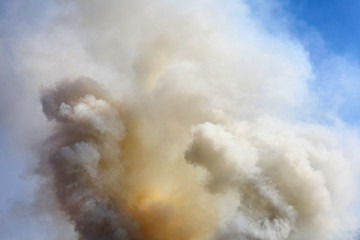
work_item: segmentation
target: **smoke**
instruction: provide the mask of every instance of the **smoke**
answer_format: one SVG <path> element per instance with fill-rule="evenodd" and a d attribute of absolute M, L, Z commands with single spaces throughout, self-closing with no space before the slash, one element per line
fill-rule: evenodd
<path fill-rule="evenodd" d="M 331 144 L 331 140 L 334 141 L 334 136 L 329 135 L 326 141 L 318 142 L 314 133 L 309 134 L 308 126 L 296 127 L 287 125 L 271 118 L 264 118 L 251 123 L 244 121 L 225 126 L 216 124 L 204 123 L 193 128 L 193 140 L 185 155 L 187 160 L 194 165 L 204 167 L 209 173 L 208 180 L 206 186 L 211 193 L 222 193 L 226 191 L 232 191 L 236 193 L 238 198 L 238 205 L 230 224 L 235 226 L 231 233 L 224 231 L 219 232 L 223 239 L 232 239 L 236 238 L 245 239 L 322 239 L 339 225 L 337 215 L 341 212 L 345 199 L 340 199 L 347 194 L 347 189 L 351 189 L 351 180 L 348 175 L 343 175 L 337 180 L 332 178 L 344 169 L 343 163 L 344 159 L 341 150 Z M 319 127 L 311 127 L 312 131 L 317 132 Z M 341 177 L 341 187 L 338 182 Z"/>
<path fill-rule="evenodd" d="M 215 227 L 215 219 L 218 211 L 215 205 L 216 199 L 212 199 L 210 195 L 203 192 L 201 184 L 195 184 L 202 176 L 183 161 L 182 147 L 185 146 L 185 136 L 190 135 L 181 129 L 190 127 L 186 122 L 179 124 L 184 119 L 178 119 L 179 129 L 174 126 L 164 126 L 136 106 L 127 106 L 113 101 L 106 92 L 91 79 L 81 78 L 75 81 L 60 82 L 54 90 L 44 90 L 42 96 L 43 109 L 48 119 L 54 122 L 54 133 L 46 142 L 48 152 L 44 156 L 45 173 L 53 180 L 56 196 L 62 208 L 69 216 L 79 234 L 80 239 L 190 239 L 203 237 L 210 233 L 210 229 Z M 178 135 L 172 137 L 168 128 Z M 150 104 L 149 111 L 153 108 Z"/>
<path fill-rule="evenodd" d="M 309 83 L 313 75 L 308 53 L 288 32 L 270 32 L 253 14 L 249 5 L 244 1 L 218 3 L 211 1 L 185 2 L 129 0 L 100 2 L 76 0 L 55 2 L 56 11 L 51 12 L 48 22 L 13 44 L 19 71 L 20 85 L 38 101 L 24 104 L 23 109 L 33 109 L 36 128 L 42 137 L 36 172 L 42 179 L 36 205 L 47 205 L 46 211 L 54 215 L 54 226 L 58 229 L 69 223 L 74 227 L 74 238 L 81 240 L 256 240 L 334 239 L 353 229 L 356 223 L 350 209 L 355 193 L 355 162 L 359 155 L 357 148 L 359 140 L 351 128 L 339 122 L 324 124 L 313 116 L 320 116 L 315 97 L 310 94 Z M 24 139 L 33 139 L 29 134 L 24 134 Z M 36 110 L 41 105 L 43 114 Z"/>
<path fill-rule="evenodd" d="M 174 95 L 170 96 L 146 99 L 147 93 L 141 93 L 145 100 L 133 99 L 117 101 L 96 82 L 87 78 L 80 78 L 74 81 L 65 80 L 58 83 L 54 89 L 43 89 L 41 101 L 45 115 L 53 124 L 53 133 L 46 142 L 41 171 L 50 180 L 60 207 L 69 217 L 81 239 L 231 239 L 322 239 L 341 230 L 343 215 L 351 196 L 349 190 L 354 188 L 347 161 L 337 135 L 326 127 L 309 124 L 289 124 L 273 117 L 261 117 L 252 121 L 233 118 L 220 110 L 211 109 L 194 96 L 176 95 L 177 90 L 172 89 Z"/>
<path fill-rule="evenodd" d="M 264 239 L 322 239 L 338 232 L 343 220 L 342 214 L 346 209 L 353 186 L 345 155 L 335 133 L 325 127 L 308 124 L 288 124 L 273 117 L 261 117 L 252 121 L 235 119 L 221 111 L 205 107 L 199 99 L 189 96 L 174 95 L 165 101 L 160 97 L 156 99 L 129 99 L 117 102 L 99 85 L 91 79 L 81 78 L 74 81 L 60 81 L 54 89 L 46 89 L 42 91 L 43 112 L 53 123 L 53 135 L 47 140 L 43 162 L 44 172 L 50 180 L 61 209 L 67 213 L 81 239 Z"/>

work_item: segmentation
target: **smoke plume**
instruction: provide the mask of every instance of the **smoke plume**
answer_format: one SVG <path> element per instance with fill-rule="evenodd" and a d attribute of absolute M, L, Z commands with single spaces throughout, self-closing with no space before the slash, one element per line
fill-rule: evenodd
<path fill-rule="evenodd" d="M 75 238 L 81 240 L 265 240 L 333 239 L 354 227 L 354 220 L 349 212 L 355 189 L 353 163 L 357 156 L 356 145 L 359 141 L 344 124 L 318 122 L 319 110 L 308 86 L 313 74 L 306 50 L 286 32 L 271 32 L 256 19 L 245 1 L 226 1 L 222 4 L 210 1 L 185 2 L 133 0 L 87 1 L 57 1 L 57 9 L 48 24 L 17 43 L 16 56 L 21 59 L 22 74 L 33 81 L 22 83 L 31 91 L 40 91 L 42 110 L 48 121 L 39 127 L 47 130 L 47 137 L 43 141 L 37 173 L 44 179 L 40 188 L 55 202 L 48 211 L 61 211 L 65 216 L 55 221 L 59 226 L 67 222 L 74 226 Z M 40 193 L 38 202 L 46 201 Z"/>
<path fill-rule="evenodd" d="M 53 134 L 46 142 L 47 150 L 42 163 L 52 170 L 47 173 L 61 208 L 69 217 L 81 239 L 87 240 L 98 239 L 256 239 L 321 239 L 336 231 L 347 200 L 342 198 L 351 187 L 351 179 L 347 172 L 344 156 L 335 136 L 324 127 L 312 125 L 290 125 L 272 117 L 262 117 L 252 121 L 235 119 L 220 110 L 215 110 L 203 105 L 196 97 L 176 95 L 168 96 L 166 101 L 160 98 L 141 101 L 136 99 L 117 102 L 92 79 L 80 78 L 74 81 L 60 81 L 54 89 L 43 90 L 41 98 L 45 115 L 53 122 Z"/>

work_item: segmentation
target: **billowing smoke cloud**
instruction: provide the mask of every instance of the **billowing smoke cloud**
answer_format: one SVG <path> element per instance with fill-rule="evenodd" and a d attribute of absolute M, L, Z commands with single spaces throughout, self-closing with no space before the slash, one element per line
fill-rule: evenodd
<path fill-rule="evenodd" d="M 54 175 L 54 181 L 57 199 L 66 212 L 70 215 L 70 219 L 75 222 L 75 227 L 79 234 L 81 239 L 136 239 L 136 224 L 131 222 L 128 216 L 119 211 L 107 194 L 102 191 L 103 187 L 98 169 L 106 163 L 106 159 L 116 159 L 120 157 L 120 151 L 118 144 L 124 137 L 125 129 L 117 111 L 103 99 L 104 95 L 91 80 L 81 79 L 74 83 L 65 82 L 53 91 L 45 91 L 42 97 L 43 109 L 49 120 L 55 119 L 57 123 L 56 135 L 47 142 L 54 148 L 56 152 L 49 152 L 49 165 Z M 131 236 L 127 236 L 129 231 Z"/>
<path fill-rule="evenodd" d="M 175 113 L 183 108 L 181 104 L 186 103 L 185 96 L 173 96 L 170 101 L 153 101 L 147 98 L 146 103 L 135 100 L 116 102 L 93 79 L 81 78 L 74 81 L 61 81 L 54 89 L 44 90 L 42 96 L 43 110 L 47 117 L 54 122 L 54 134 L 46 142 L 48 151 L 44 155 L 44 165 L 48 165 L 51 171 L 47 172 L 61 207 L 68 215 L 81 239 L 245 239 L 322 239 L 339 231 L 344 211 L 348 201 L 349 190 L 353 188 L 345 157 L 334 133 L 321 126 L 309 125 L 290 125 L 272 117 L 263 117 L 253 121 L 234 119 L 219 110 L 214 110 L 204 106 L 195 99 L 185 107 L 188 113 L 197 112 L 197 114 Z M 164 107 L 169 108 L 164 112 L 157 110 Z M 169 111 L 177 117 L 169 116 Z"/>
<path fill-rule="evenodd" d="M 55 221 L 58 227 L 66 222 L 74 226 L 75 238 L 81 240 L 269 240 L 332 239 L 353 228 L 355 223 L 349 211 L 355 190 L 353 165 L 359 153 L 356 147 L 359 139 L 340 123 L 319 124 L 311 118 L 319 115 L 315 97 L 311 96 L 308 84 L 312 77 L 311 65 L 301 44 L 284 32 L 271 34 L 252 14 L 251 9 L 244 1 L 220 3 L 209 1 L 187 2 L 128 0 L 100 2 L 76 0 L 57 2 L 57 9 L 47 24 L 16 44 L 16 57 L 21 59 L 20 72 L 32 81 L 21 83 L 31 91 L 40 90 L 42 109 L 49 123 L 37 127 L 49 131 L 41 148 L 37 171 L 43 181 L 37 204 L 47 201 L 43 195 L 54 201 L 47 210 L 56 215 L 60 210 L 66 217 L 57 217 Z"/>
<path fill-rule="evenodd" d="M 203 191 L 200 183 L 201 175 L 183 160 L 184 137 L 190 134 L 180 128 L 190 128 L 183 118 L 169 124 L 180 124 L 177 130 L 175 126 L 164 126 L 160 123 L 138 109 L 140 106 L 130 106 L 115 102 L 91 79 L 81 78 L 75 81 L 60 82 L 54 90 L 44 90 L 42 97 L 43 109 L 48 119 L 54 121 L 54 135 L 46 141 L 47 149 L 44 159 L 44 165 L 48 165 L 51 171 L 45 171 L 53 181 L 54 190 L 61 207 L 69 216 L 79 234 L 81 239 L 184 239 L 203 238 L 211 233 L 211 229 L 215 229 L 215 220 L 218 213 L 214 199 Z M 166 128 L 171 128 L 174 133 L 170 133 Z M 170 139 L 172 134 L 178 135 Z M 150 111 L 153 106 L 148 106 Z"/>
<path fill-rule="evenodd" d="M 329 140 L 334 138 L 331 134 L 327 140 L 320 142 L 307 130 L 308 126 L 304 126 L 300 129 L 285 124 L 273 119 L 260 119 L 252 123 L 246 121 L 236 122 L 226 126 L 215 124 L 205 123 L 193 128 L 193 138 L 192 143 L 186 153 L 186 159 L 192 164 L 201 166 L 209 172 L 208 181 L 206 186 L 211 193 L 222 193 L 226 191 L 232 191 L 236 193 L 238 198 L 238 205 L 231 222 L 234 228 L 231 232 L 225 231 L 220 232 L 222 239 L 323 239 L 326 234 L 336 229 L 338 219 L 336 217 L 342 209 L 344 199 L 340 200 L 352 186 L 349 177 L 339 170 L 345 168 L 342 164 L 344 160 L 340 149 L 330 145 Z M 315 126 L 312 131 L 319 131 Z M 339 179 L 333 179 L 336 174 Z M 341 186 L 338 185 L 341 180 Z"/>

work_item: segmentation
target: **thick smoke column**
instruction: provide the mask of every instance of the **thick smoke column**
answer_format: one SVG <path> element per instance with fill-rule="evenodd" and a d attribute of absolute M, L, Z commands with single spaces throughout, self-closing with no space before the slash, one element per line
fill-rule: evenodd
<path fill-rule="evenodd" d="M 48 119 L 54 121 L 54 134 L 47 142 L 48 150 L 43 161 L 51 170 L 48 175 L 53 178 L 53 187 L 61 207 L 68 215 L 81 239 L 87 240 L 98 239 L 258 239 L 321 239 L 337 229 L 341 207 L 341 195 L 351 180 L 346 174 L 342 152 L 333 145 L 334 138 L 329 131 L 326 141 L 313 132 L 325 130 L 315 126 L 292 126 L 272 118 L 261 118 L 253 122 L 236 120 L 218 111 L 210 111 L 199 103 L 188 107 L 191 112 L 198 111 L 197 115 L 178 115 L 175 119 L 163 112 L 158 116 L 151 116 L 161 105 L 169 107 L 176 113 L 175 108 L 185 101 L 185 97 L 176 96 L 169 102 L 147 102 L 147 113 L 142 109 L 144 102 L 119 103 L 111 99 L 110 95 L 91 79 L 81 78 L 75 81 L 62 81 L 52 90 L 44 90 L 42 97 L 43 109 Z M 340 178 L 343 185 L 338 186 Z"/>
<path fill-rule="evenodd" d="M 80 239 L 138 239 L 137 226 L 121 209 L 114 204 L 112 199 L 103 191 L 100 168 L 105 168 L 106 160 L 111 159 L 119 159 L 121 153 L 118 145 L 125 135 L 125 129 L 117 110 L 104 100 L 105 94 L 96 83 L 88 79 L 80 79 L 74 83 L 66 82 L 60 83 L 54 91 L 44 91 L 42 98 L 43 110 L 49 120 L 53 119 L 57 122 L 56 133 L 53 138 L 49 140 L 48 144 L 53 145 L 54 152 L 50 152 L 49 165 L 53 172 L 57 198 L 62 207 L 69 215 L 79 233 Z"/>
<path fill-rule="evenodd" d="M 143 128 L 154 128 L 156 124 L 147 126 L 137 122 L 149 121 L 138 117 L 135 109 L 125 110 L 126 106 L 113 102 L 100 87 L 93 80 L 82 78 L 73 82 L 69 81 L 60 82 L 54 90 L 44 90 L 42 97 L 43 109 L 48 119 L 54 121 L 54 134 L 47 142 L 48 148 L 54 150 L 47 152 L 44 164 L 50 165 L 51 170 L 48 174 L 53 176 L 53 184 L 57 199 L 63 209 L 68 215 L 81 239 L 192 239 L 196 237 L 204 237 L 213 226 L 212 223 L 218 209 L 212 207 L 210 211 L 206 209 L 212 206 L 211 200 L 203 194 L 195 195 L 201 190 L 200 186 L 190 186 L 191 182 L 198 179 L 185 163 L 171 162 L 182 160 L 182 153 L 174 156 L 166 151 L 177 151 L 178 145 L 162 143 L 166 139 L 160 139 L 149 132 L 142 134 Z M 193 211 L 202 211 L 197 214 Z"/>

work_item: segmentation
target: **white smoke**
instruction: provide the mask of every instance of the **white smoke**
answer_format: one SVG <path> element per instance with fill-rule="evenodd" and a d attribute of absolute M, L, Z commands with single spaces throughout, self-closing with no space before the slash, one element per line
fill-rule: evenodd
<path fill-rule="evenodd" d="M 319 126 L 290 126 L 276 119 L 264 118 L 252 123 L 245 121 L 235 123 L 229 126 L 223 126 L 206 123 L 193 128 L 193 139 L 186 156 L 187 160 L 195 165 L 203 166 L 210 174 L 207 186 L 214 193 L 233 190 L 238 194 L 239 199 L 236 213 L 231 221 L 235 226 L 231 236 L 227 229 L 220 233 L 223 238 L 228 239 L 238 238 L 247 239 L 323 239 L 329 232 L 336 231 L 342 220 L 338 217 L 350 200 L 351 196 L 348 189 L 353 189 L 351 177 L 345 173 L 350 173 L 343 154 L 341 145 L 335 146 L 337 136 L 328 131 L 328 139 L 319 142 L 315 133 L 325 131 Z M 309 127 L 313 132 L 309 134 Z"/>
<path fill-rule="evenodd" d="M 38 203 L 44 202 L 44 195 L 52 199 L 45 210 L 52 214 L 55 226 L 75 225 L 75 233 L 69 234 L 82 240 L 103 239 L 217 239 L 221 240 L 240 239 L 331 239 L 353 229 L 356 223 L 349 210 L 355 195 L 355 164 L 359 155 L 357 148 L 359 141 L 352 129 L 339 123 L 322 124 L 312 117 L 321 115 L 309 88 L 309 82 L 313 77 L 311 63 L 304 47 L 285 30 L 271 33 L 255 15 L 246 1 L 205 1 L 189 2 L 127 0 L 100 2 L 95 0 L 55 1 L 56 11 L 50 11 L 46 22 L 14 39 L 11 48 L 14 56 L 19 89 L 27 94 L 11 97 L 12 87 L 1 90 L 2 98 L 20 103 L 5 120 L 8 127 L 26 129 L 15 136 L 29 142 L 44 142 L 37 171 L 42 180 Z M 50 123 L 45 122 L 41 112 L 38 97 L 39 90 L 43 111 Z M 1 103 L 0 113 L 4 116 L 8 105 Z M 38 131 L 40 140 L 33 136 Z"/>

